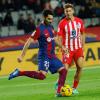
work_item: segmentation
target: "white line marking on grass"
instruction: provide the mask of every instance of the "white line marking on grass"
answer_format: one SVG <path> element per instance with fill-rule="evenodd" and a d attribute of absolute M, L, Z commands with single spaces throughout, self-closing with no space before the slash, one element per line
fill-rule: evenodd
<path fill-rule="evenodd" d="M 26 84 L 21 84 L 13 85 L 15 84 L 11 85 L 8 85 L 0 86 L 0 88 L 4 88 L 13 87 L 21 87 L 30 86 L 34 86 L 43 85 L 54 84 L 54 82 L 47 82 L 43 83 L 36 83 L 28 84 L 30 83 Z"/>

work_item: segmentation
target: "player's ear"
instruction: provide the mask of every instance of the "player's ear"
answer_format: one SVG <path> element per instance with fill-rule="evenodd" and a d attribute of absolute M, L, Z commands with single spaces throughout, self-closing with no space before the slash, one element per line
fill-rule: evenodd
<path fill-rule="evenodd" d="M 66 16 L 66 9 L 64 9 L 64 13 Z"/>

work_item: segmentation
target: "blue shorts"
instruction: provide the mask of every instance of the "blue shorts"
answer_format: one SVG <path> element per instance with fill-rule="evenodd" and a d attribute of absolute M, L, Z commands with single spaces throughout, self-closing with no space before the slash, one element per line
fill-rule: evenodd
<path fill-rule="evenodd" d="M 38 59 L 38 70 L 42 70 L 46 72 L 48 72 L 48 70 L 53 74 L 57 72 L 59 68 L 60 69 L 62 66 L 63 68 L 63 64 L 58 58 L 54 57 L 56 58 L 50 58 L 46 57 L 42 59 Z"/>

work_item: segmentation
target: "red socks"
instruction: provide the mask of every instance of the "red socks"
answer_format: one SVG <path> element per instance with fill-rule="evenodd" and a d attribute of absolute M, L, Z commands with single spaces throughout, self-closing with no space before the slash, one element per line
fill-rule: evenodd
<path fill-rule="evenodd" d="M 79 81 L 75 80 L 74 79 L 73 88 L 77 88 Z"/>
<path fill-rule="evenodd" d="M 59 77 L 58 84 L 57 93 L 61 93 L 60 92 L 61 87 L 64 85 L 66 79 L 67 71 L 65 68 L 63 69 L 59 72 Z"/>
<path fill-rule="evenodd" d="M 39 79 L 40 80 L 44 80 L 46 78 L 45 75 L 40 72 L 34 71 L 20 71 L 19 74 L 19 76 L 26 76 L 32 78 Z"/>

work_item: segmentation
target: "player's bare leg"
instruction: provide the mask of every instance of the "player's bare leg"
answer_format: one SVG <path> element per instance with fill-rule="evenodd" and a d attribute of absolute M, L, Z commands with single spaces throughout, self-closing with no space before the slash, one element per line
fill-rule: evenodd
<path fill-rule="evenodd" d="M 65 66 L 66 70 L 68 70 L 70 66 L 68 66 L 70 65 L 66 63 Z"/>
<path fill-rule="evenodd" d="M 76 88 L 77 88 L 79 83 L 82 71 L 83 63 L 84 62 L 83 57 L 82 57 L 78 58 L 78 59 L 76 63 L 76 72 L 74 78 L 73 87 L 75 90 L 75 91 L 72 92 L 76 92 L 74 94 L 76 93 L 77 95 L 78 91 L 76 91 Z"/>

